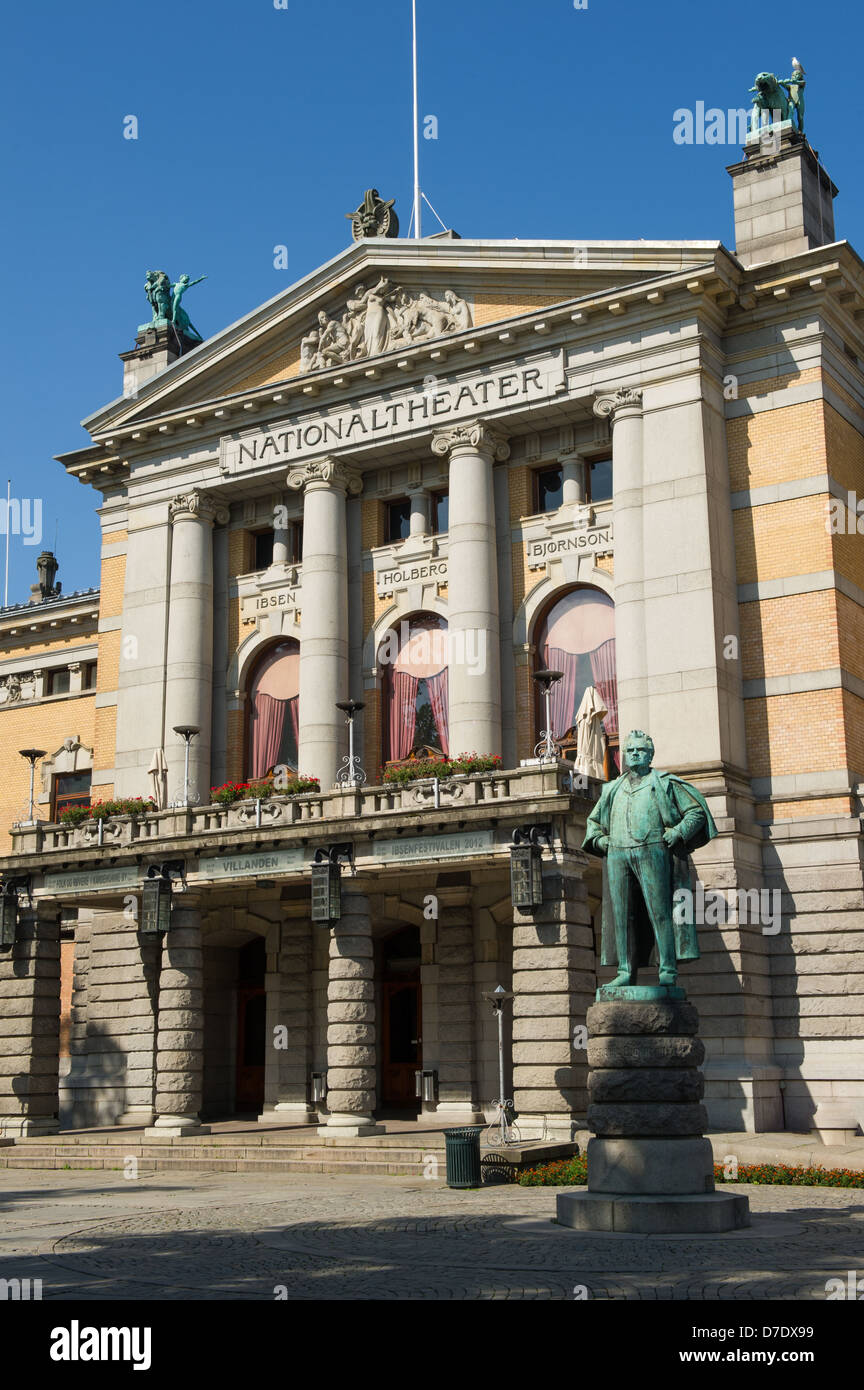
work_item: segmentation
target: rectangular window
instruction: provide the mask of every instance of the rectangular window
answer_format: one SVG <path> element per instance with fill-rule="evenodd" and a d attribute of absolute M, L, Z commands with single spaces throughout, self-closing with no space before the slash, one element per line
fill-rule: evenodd
<path fill-rule="evenodd" d="M 68 693 L 70 689 L 70 673 L 67 667 L 59 670 L 48 672 L 46 679 L 46 694 L 51 695 L 55 695 Z"/>
<path fill-rule="evenodd" d="M 97 662 L 90 662 L 85 664 L 82 670 L 82 688 L 88 690 L 95 689 L 97 681 Z"/>
<path fill-rule="evenodd" d="M 259 571 L 267 568 L 273 563 L 274 532 L 270 530 L 254 534 L 254 570 Z"/>
<path fill-rule="evenodd" d="M 90 801 L 91 785 L 91 771 L 68 774 L 60 774 L 54 777 L 54 802 L 52 819 L 57 820 L 64 809 L 78 805 L 88 805 Z"/>
<path fill-rule="evenodd" d="M 449 529 L 449 492 L 433 495 L 433 516 L 435 527 L 435 534 L 446 534 Z"/>
<path fill-rule="evenodd" d="M 538 470 L 535 474 L 535 513 L 547 513 L 555 511 L 561 506 L 563 498 L 562 481 L 562 472 L 561 468 Z"/>
<path fill-rule="evenodd" d="M 395 543 L 408 538 L 410 531 L 410 503 L 408 499 L 398 501 L 388 504 L 388 530 L 387 539 L 388 543 Z"/>
<path fill-rule="evenodd" d="M 610 458 L 590 462 L 588 468 L 588 501 L 594 503 L 611 500 L 613 495 L 612 488 L 612 462 Z"/>

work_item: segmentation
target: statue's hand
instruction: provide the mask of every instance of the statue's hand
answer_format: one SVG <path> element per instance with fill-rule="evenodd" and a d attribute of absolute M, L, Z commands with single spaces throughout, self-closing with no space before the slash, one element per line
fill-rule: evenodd
<path fill-rule="evenodd" d="M 608 852 L 610 840 L 606 834 L 596 838 L 595 845 L 598 851 L 604 854 Z"/>
<path fill-rule="evenodd" d="M 670 827 L 663 831 L 663 839 L 667 846 L 672 847 L 680 841 L 681 837 L 677 827 Z"/>

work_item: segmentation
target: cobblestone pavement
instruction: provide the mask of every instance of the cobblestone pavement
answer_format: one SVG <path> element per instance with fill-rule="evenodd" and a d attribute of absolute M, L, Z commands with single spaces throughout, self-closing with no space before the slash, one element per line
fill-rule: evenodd
<path fill-rule="evenodd" d="M 578 1284 L 594 1299 L 825 1299 L 825 1281 L 860 1266 L 864 1240 L 864 1190 L 735 1186 L 749 1195 L 753 1219 L 750 1231 L 711 1237 L 588 1236 L 554 1225 L 555 1190 L 501 1186 L 463 1193 L 413 1179 L 245 1175 L 156 1175 L 129 1182 L 113 1174 L 0 1171 L 0 1278 L 41 1278 L 43 1300 L 116 1299 L 388 1300 L 441 1299 L 572 1299 Z"/>

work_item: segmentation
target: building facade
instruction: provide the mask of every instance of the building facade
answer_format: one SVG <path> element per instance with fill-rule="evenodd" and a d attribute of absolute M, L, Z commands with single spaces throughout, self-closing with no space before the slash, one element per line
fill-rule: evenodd
<path fill-rule="evenodd" d="M 160 1134 L 194 1133 L 202 1119 L 241 1113 L 345 1135 L 369 1133 L 391 1111 L 463 1123 L 488 1113 L 498 1090 L 495 1021 L 481 995 L 500 984 L 513 991 L 510 1083 L 525 1134 L 570 1136 L 587 1107 L 584 1017 L 599 982 L 600 862 L 580 849 L 598 782 L 534 751 L 546 723 L 534 672 L 553 667 L 552 732 L 569 753 L 585 691 L 599 697 L 606 777 L 618 775 L 619 731 L 649 730 L 661 765 L 687 778 L 706 796 L 720 834 L 694 857 L 706 899 L 700 957 L 681 978 L 700 1013 L 709 1119 L 721 1129 L 809 1129 L 818 1106 L 864 1112 L 864 549 L 849 496 L 864 496 L 864 267 L 848 243 L 833 241 L 832 186 L 809 146 L 787 134 L 779 154 L 753 149 L 734 167 L 737 253 L 716 242 L 538 242 L 365 238 L 239 322 L 179 358 L 164 331 L 144 332 L 124 359 L 124 394 L 85 421 L 93 442 L 59 462 L 97 495 L 102 531 L 102 584 L 97 594 L 45 594 L 0 613 L 0 737 L 6 750 L 4 886 L 17 900 L 17 921 L 0 958 L 0 1115 L 7 1135 L 100 1123 L 141 1124 Z M 104 801 L 155 795 L 163 810 L 60 822 L 77 797 Z M 413 761 L 468 754 L 494 762 L 477 773 L 411 780 Z M 514 904 L 514 845 L 534 843 L 542 882 Z M 274 774 L 265 798 L 214 799 L 214 788 Z M 350 779 L 345 702 L 351 699 L 362 786 Z M 154 906 L 160 877 L 171 905 L 168 931 L 152 931 Z M 23 747 L 42 750 L 31 809 Z M 315 899 L 339 891 L 330 920 L 312 920 Z"/>

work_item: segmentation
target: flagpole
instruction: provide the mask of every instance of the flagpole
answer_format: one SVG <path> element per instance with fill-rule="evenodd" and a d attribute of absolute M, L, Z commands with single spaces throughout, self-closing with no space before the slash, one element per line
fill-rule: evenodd
<path fill-rule="evenodd" d="M 4 607 L 8 606 L 9 551 L 10 545 L 10 535 L 11 483 L 11 479 L 7 479 L 6 518 L 6 539 L 5 562 L 4 597 Z"/>
<path fill-rule="evenodd" d="M 416 0 L 412 0 L 413 63 L 413 115 L 414 129 L 413 133 L 414 153 L 414 235 L 416 239 L 421 239 L 421 198 L 419 172 L 419 116 L 418 93 L 417 38 L 417 23 Z"/>

